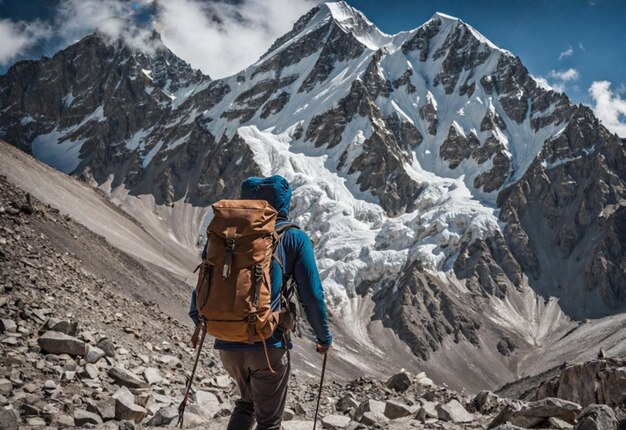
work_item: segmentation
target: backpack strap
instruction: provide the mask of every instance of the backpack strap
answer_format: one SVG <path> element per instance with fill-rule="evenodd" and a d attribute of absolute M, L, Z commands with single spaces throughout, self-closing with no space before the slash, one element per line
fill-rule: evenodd
<path fill-rule="evenodd" d="M 293 228 L 300 229 L 300 227 L 293 223 L 286 223 L 275 229 L 275 236 L 274 251 L 272 257 L 279 265 L 283 274 L 283 278 L 285 274 L 284 264 L 276 254 L 276 250 L 279 242 L 283 234 L 287 231 Z M 283 286 L 285 284 L 283 281 Z"/>

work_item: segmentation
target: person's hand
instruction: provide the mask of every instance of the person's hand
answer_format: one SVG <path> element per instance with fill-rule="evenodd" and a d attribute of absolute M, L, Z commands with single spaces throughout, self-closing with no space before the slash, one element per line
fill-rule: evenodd
<path fill-rule="evenodd" d="M 327 352 L 332 348 L 332 344 L 330 343 L 325 344 L 317 343 L 316 346 L 316 351 L 321 354 L 323 354 Z"/>

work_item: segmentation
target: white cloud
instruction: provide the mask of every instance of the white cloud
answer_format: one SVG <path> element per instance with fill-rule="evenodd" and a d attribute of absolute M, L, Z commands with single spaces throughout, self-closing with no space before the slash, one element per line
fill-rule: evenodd
<path fill-rule="evenodd" d="M 595 107 L 593 109 L 595 114 L 610 131 L 616 133 L 622 137 L 626 137 L 626 121 L 620 120 L 620 117 L 626 117 L 626 99 L 623 99 L 618 92 L 613 92 L 610 87 L 611 83 L 608 81 L 594 81 L 590 87 L 589 92 L 595 103 Z"/>
<path fill-rule="evenodd" d="M 80 39 L 93 30 L 97 29 L 112 41 L 123 40 L 130 48 L 149 53 L 153 51 L 155 46 L 150 38 L 152 29 L 128 24 L 127 20 L 136 12 L 128 2 L 123 0 L 64 0 L 58 6 L 54 20 L 57 31 L 65 43 L 71 43 Z M 150 3 L 148 0 L 139 3 Z"/>
<path fill-rule="evenodd" d="M 112 41 L 122 39 L 130 48 L 152 53 L 156 45 L 151 37 L 153 27 L 160 32 L 164 43 L 177 55 L 213 78 L 224 77 L 235 73 L 254 63 L 271 45 L 277 38 L 291 29 L 296 20 L 316 4 L 316 0 L 243 0 L 236 5 L 220 2 L 209 2 L 202 0 L 139 0 L 135 3 L 124 0 L 60 0 L 56 10 L 47 34 L 35 34 L 26 28 L 37 23 L 18 23 L 0 19 L 0 64 L 7 64 L 19 58 L 39 40 L 56 44 L 51 50 L 55 51 L 79 40 L 97 28 Z M 154 22 L 149 22 L 143 27 L 128 24 L 127 19 L 137 13 L 135 4 L 149 6 L 155 11 Z"/>
<path fill-rule="evenodd" d="M 565 50 L 560 53 L 558 59 L 561 60 L 565 58 L 571 57 L 573 54 L 573 48 L 570 46 L 569 48 Z"/>
<path fill-rule="evenodd" d="M 0 56 L 0 65 L 6 65 L 13 61 L 18 57 L 24 53 L 41 39 L 49 36 L 50 27 L 38 21 L 28 23 L 21 21 L 16 22 L 8 19 L 0 19 Z"/>
<path fill-rule="evenodd" d="M 245 0 L 237 6 L 224 3 L 208 3 L 195 0 L 167 0 L 157 2 L 159 7 L 155 27 L 161 33 L 164 43 L 176 54 L 213 78 L 220 78 L 236 73 L 255 62 L 271 45 L 276 38 L 290 30 L 296 20 L 316 4 L 310 0 Z"/>
<path fill-rule="evenodd" d="M 573 80 L 577 80 L 580 76 L 578 70 L 571 68 L 563 70 L 558 70 L 560 71 L 552 70 L 550 71 L 548 76 L 552 78 L 560 81 L 565 82 Z"/>

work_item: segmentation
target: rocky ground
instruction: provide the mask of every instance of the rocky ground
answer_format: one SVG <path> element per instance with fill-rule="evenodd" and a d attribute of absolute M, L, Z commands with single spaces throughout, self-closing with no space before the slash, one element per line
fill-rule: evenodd
<path fill-rule="evenodd" d="M 0 429 L 57 428 L 101 428 L 124 429 L 173 426 L 195 352 L 188 343 L 191 329 L 154 302 L 134 293 L 146 284 L 163 282 L 168 276 L 131 258 L 59 211 L 41 203 L 0 177 L 0 407 Z M 564 366 L 545 376 L 503 389 L 524 400 L 513 400 L 484 391 L 474 396 L 436 385 L 424 374 L 412 375 L 402 372 L 385 381 L 364 377 L 348 383 L 327 382 L 321 405 L 322 428 L 333 429 L 385 428 L 462 429 L 498 428 L 617 429 L 619 418 L 625 427 L 626 383 L 626 360 L 604 358 L 584 365 Z M 209 344 L 203 351 L 192 398 L 186 414 L 185 428 L 224 429 L 237 392 Z M 311 429 L 318 386 L 292 375 L 284 429 Z"/>

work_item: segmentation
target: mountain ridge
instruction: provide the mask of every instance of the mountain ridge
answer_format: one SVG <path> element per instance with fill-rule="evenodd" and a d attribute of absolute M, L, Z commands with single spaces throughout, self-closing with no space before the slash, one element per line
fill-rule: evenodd
<path fill-rule="evenodd" d="M 542 87 L 515 56 L 496 47 L 465 22 L 438 14 L 416 29 L 373 42 L 371 23 L 344 3 L 315 7 L 254 64 L 232 76 L 211 81 L 182 66 L 181 90 L 175 99 L 156 91 L 152 70 L 112 61 L 111 74 L 98 74 L 98 60 L 68 55 L 67 62 L 79 61 L 103 89 L 77 93 L 92 104 L 59 123 L 57 107 L 75 88 L 60 87 L 48 103 L 30 103 L 44 93 L 51 62 L 33 62 L 28 73 L 13 72 L 0 77 L 1 137 L 27 151 L 33 138 L 35 156 L 46 161 L 47 150 L 64 162 L 74 160 L 64 170 L 108 192 L 112 199 L 141 220 L 151 198 L 155 208 L 174 206 L 163 221 L 186 219 L 194 231 L 175 230 L 174 239 L 185 244 L 201 243 L 211 201 L 235 197 L 241 180 L 250 175 L 282 174 L 294 187 L 292 216 L 312 237 L 331 308 L 343 319 L 345 336 L 352 336 L 364 351 L 381 341 L 378 325 L 391 329 L 426 364 L 444 351 L 452 356 L 488 356 L 484 370 L 467 361 L 452 374 L 433 365 L 432 374 L 441 380 L 459 377 L 459 383 L 478 388 L 486 379 L 491 387 L 514 378 L 537 344 L 550 345 L 585 317 L 602 318 L 626 311 L 626 302 L 619 275 L 626 253 L 618 244 L 622 233 L 621 203 L 625 196 L 624 143 L 604 129 L 587 108 L 572 105 L 567 97 Z M 370 47 L 336 22 L 336 16 L 365 38 Z M 64 61 L 51 64 L 63 71 Z M 578 189 L 578 183 L 597 185 Z M 565 262 L 569 273 L 558 270 Z"/>

